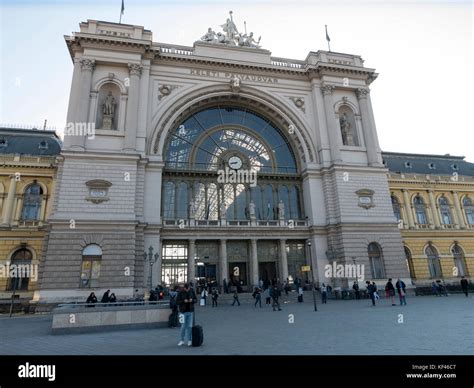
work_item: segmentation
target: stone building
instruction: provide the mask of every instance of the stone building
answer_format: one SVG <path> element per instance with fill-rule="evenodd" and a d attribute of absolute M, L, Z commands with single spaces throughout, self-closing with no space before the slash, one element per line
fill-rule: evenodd
<path fill-rule="evenodd" d="M 8 305 L 13 293 L 24 302 L 30 300 L 38 286 L 38 275 L 40 267 L 43 263 L 44 244 L 48 225 L 46 221 L 52 207 L 53 194 L 57 161 L 61 148 L 60 140 L 53 131 L 0 128 L 0 288 L 0 301 Z"/>
<path fill-rule="evenodd" d="M 138 26 L 89 20 L 80 24 L 80 31 L 65 37 L 74 68 L 62 157 L 58 169 L 57 194 L 48 237 L 48 246 L 37 301 L 50 301 L 71 298 L 84 299 L 92 289 L 99 293 L 110 288 L 121 298 L 157 285 L 209 278 L 222 285 L 224 279 L 248 288 L 259 280 L 305 279 L 343 285 L 352 279 L 326 279 L 325 266 L 331 263 L 364 265 L 364 277 L 383 282 L 389 277 L 409 279 L 400 231 L 392 210 L 386 168 L 383 164 L 368 87 L 378 77 L 374 69 L 365 67 L 361 56 L 323 51 L 309 52 L 304 61 L 275 57 L 250 35 L 239 33 L 232 21 L 222 34 L 211 29 L 191 47 L 154 42 L 150 31 Z M 308 264 L 312 273 L 301 271 Z"/>
<path fill-rule="evenodd" d="M 429 155 L 394 153 L 383 153 L 383 159 L 389 170 L 389 183 L 394 214 L 399 223 L 403 241 L 405 254 L 411 277 L 417 287 L 427 286 L 438 279 L 443 280 L 447 283 L 459 285 L 460 277 L 472 278 L 474 271 L 474 164 L 466 161 L 461 157 L 446 155 Z"/>

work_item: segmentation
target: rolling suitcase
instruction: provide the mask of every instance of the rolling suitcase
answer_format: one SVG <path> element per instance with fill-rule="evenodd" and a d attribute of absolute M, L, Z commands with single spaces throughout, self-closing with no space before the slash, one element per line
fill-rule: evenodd
<path fill-rule="evenodd" d="M 301 295 L 298 295 L 298 302 L 301 303 L 303 302 L 303 295 L 299 294 Z"/>
<path fill-rule="evenodd" d="M 180 326 L 179 325 L 179 315 L 177 310 L 175 311 L 173 311 L 169 317 L 168 324 L 168 326 L 171 328 Z"/>
<path fill-rule="evenodd" d="M 198 347 L 202 345 L 203 341 L 203 330 L 202 326 L 198 325 L 195 324 L 195 313 L 194 311 L 193 318 L 192 337 L 192 346 L 194 347 Z"/>

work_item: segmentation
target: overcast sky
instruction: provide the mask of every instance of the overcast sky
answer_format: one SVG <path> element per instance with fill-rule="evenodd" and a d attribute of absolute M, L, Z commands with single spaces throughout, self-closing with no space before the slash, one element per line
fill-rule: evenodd
<path fill-rule="evenodd" d="M 299 59 L 304 59 L 309 51 L 327 50 L 324 25 L 328 25 L 332 51 L 362 55 L 366 67 L 373 67 L 380 75 L 371 86 L 373 107 L 381 146 L 384 151 L 462 155 L 474 163 L 474 120 L 470 113 L 473 108 L 473 7 L 470 1 L 381 1 L 320 1 L 242 0 L 237 2 L 217 1 L 189 1 L 125 0 L 123 23 L 142 25 L 153 32 L 153 41 L 190 46 L 205 33 L 209 26 L 216 30 L 225 22 L 229 10 L 233 10 L 235 23 L 240 28 L 247 22 L 248 31 L 262 37 L 261 45 L 275 56 Z M 1 23 L 0 40 L 0 124 L 42 124 L 45 119 L 61 133 L 65 123 L 73 67 L 63 36 L 79 30 L 78 23 L 90 19 L 119 22 L 121 0 L 10 1 L 0 0 Z"/>

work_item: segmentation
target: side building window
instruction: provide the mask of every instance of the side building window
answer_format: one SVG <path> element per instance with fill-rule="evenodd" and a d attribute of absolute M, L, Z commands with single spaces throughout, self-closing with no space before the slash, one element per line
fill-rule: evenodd
<path fill-rule="evenodd" d="M 392 206 L 394 215 L 397 220 L 398 221 L 400 221 L 402 219 L 401 215 L 401 211 L 400 204 L 398 200 L 395 196 L 392 195 L 391 198 Z"/>
<path fill-rule="evenodd" d="M 39 220 L 43 191 L 40 185 L 35 183 L 28 186 L 25 191 L 24 196 L 23 205 L 21 215 L 21 220 L 26 221 L 30 221 Z"/>
<path fill-rule="evenodd" d="M 452 217 L 449 204 L 446 198 L 443 196 L 444 197 L 440 197 L 438 202 L 441 216 L 441 222 L 445 225 L 451 225 L 453 224 L 452 219 Z"/>
<path fill-rule="evenodd" d="M 383 265 L 383 260 L 381 247 L 376 243 L 371 243 L 368 247 L 368 255 L 371 268 L 372 278 L 377 279 L 381 279 L 385 277 Z"/>
<path fill-rule="evenodd" d="M 470 198 L 466 196 L 463 200 L 463 206 L 466 217 L 466 220 L 469 225 L 474 225 L 474 206 L 471 199 Z"/>
<path fill-rule="evenodd" d="M 416 278 L 415 274 L 414 265 L 413 261 L 412 254 L 409 248 L 405 246 L 404 249 L 406 260 L 407 265 L 410 275 L 411 278 L 414 279 Z"/>
<path fill-rule="evenodd" d="M 437 249 L 431 245 L 428 245 L 425 249 L 425 253 L 428 259 L 428 264 L 431 278 L 438 278 L 442 277 L 442 273 L 439 255 Z"/>
<path fill-rule="evenodd" d="M 425 225 L 428 224 L 426 213 L 424 200 L 421 196 L 417 195 L 414 199 L 414 204 L 416 215 L 417 223 L 421 225 Z"/>
<path fill-rule="evenodd" d="M 13 253 L 12 258 L 11 256 L 10 273 L 13 269 L 15 276 L 9 277 L 9 281 L 7 287 L 7 291 L 24 291 L 28 290 L 30 278 L 29 279 L 32 258 L 32 254 L 29 250 L 25 248 L 21 248 Z"/>
<path fill-rule="evenodd" d="M 90 244 L 83 249 L 82 256 L 82 262 L 80 280 L 80 288 L 93 288 L 99 286 L 99 281 L 100 271 L 102 256 L 102 250 L 98 245 L 94 244 Z"/>

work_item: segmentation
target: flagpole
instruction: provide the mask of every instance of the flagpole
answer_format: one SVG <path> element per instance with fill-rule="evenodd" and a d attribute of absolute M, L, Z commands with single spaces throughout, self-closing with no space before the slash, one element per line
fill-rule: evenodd
<path fill-rule="evenodd" d="M 330 40 L 327 30 L 327 25 L 325 25 L 326 37 L 326 38 L 328 45 L 328 50 L 331 51 L 330 46 Z"/>
<path fill-rule="evenodd" d="M 124 0 L 122 0 L 121 9 L 119 21 L 119 24 L 121 24 L 122 14 L 123 16 L 124 10 Z"/>

